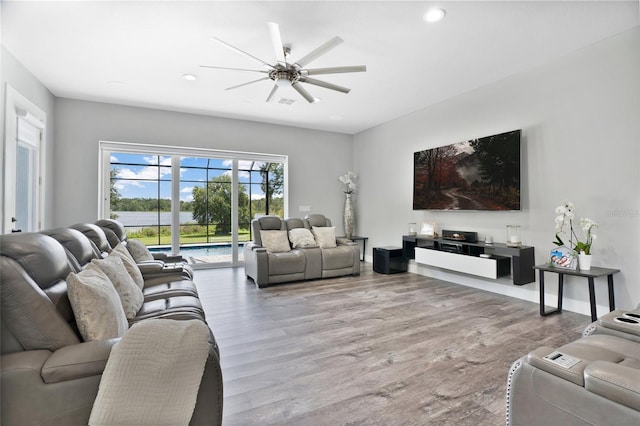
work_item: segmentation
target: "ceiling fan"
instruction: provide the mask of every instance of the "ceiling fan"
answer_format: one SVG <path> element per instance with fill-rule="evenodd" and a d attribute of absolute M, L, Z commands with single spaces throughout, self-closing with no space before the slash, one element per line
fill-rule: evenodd
<path fill-rule="evenodd" d="M 269 22 L 268 26 L 275 55 L 275 64 L 270 64 L 216 37 L 211 37 L 211 39 L 245 56 L 262 65 L 266 69 L 258 70 L 202 65 L 200 67 L 262 73 L 266 75 L 262 78 L 226 88 L 225 90 L 231 90 L 262 81 L 271 80 L 275 83 L 265 102 L 271 102 L 279 87 L 291 87 L 310 103 L 320 100 L 311 95 L 300 83 L 304 83 L 322 87 L 344 93 L 349 93 L 351 89 L 310 77 L 314 75 L 359 72 L 367 71 L 365 65 L 335 67 L 310 69 L 305 66 L 315 60 L 343 42 L 341 38 L 337 36 L 318 47 L 303 57 L 294 62 L 289 61 L 290 48 L 283 45 L 278 24 Z"/>

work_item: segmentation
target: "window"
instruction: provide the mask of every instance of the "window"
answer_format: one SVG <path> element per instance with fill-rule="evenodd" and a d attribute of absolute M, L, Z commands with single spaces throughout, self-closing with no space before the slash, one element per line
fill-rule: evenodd
<path fill-rule="evenodd" d="M 286 156 L 271 156 L 246 153 L 130 144 L 111 142 L 101 142 L 104 174 L 101 178 L 109 192 L 109 197 L 103 196 L 102 215 L 123 222 L 130 238 L 138 238 L 154 250 L 164 250 L 181 254 L 195 264 L 237 264 L 242 261 L 241 244 L 252 239 L 250 222 L 257 215 L 274 214 L 284 217 L 286 207 L 285 194 Z"/>

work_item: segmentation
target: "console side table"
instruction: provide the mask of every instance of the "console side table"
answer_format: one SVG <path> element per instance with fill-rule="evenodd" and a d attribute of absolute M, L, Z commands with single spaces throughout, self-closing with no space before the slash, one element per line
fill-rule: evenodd
<path fill-rule="evenodd" d="M 565 275 L 570 275 L 582 277 L 586 277 L 588 281 L 591 316 L 592 321 L 597 321 L 595 294 L 595 278 L 607 276 L 608 285 L 609 308 L 612 312 L 615 308 L 615 304 L 613 280 L 613 274 L 619 272 L 619 269 L 613 269 L 597 267 L 593 267 L 589 270 L 573 270 L 563 269 L 547 265 L 538 265 L 533 267 L 539 271 L 540 293 L 540 315 L 543 316 L 562 312 L 562 305 L 564 278 Z M 558 303 L 557 308 L 549 311 L 545 311 L 545 304 L 544 302 L 545 294 L 544 272 L 550 272 L 558 274 Z"/>

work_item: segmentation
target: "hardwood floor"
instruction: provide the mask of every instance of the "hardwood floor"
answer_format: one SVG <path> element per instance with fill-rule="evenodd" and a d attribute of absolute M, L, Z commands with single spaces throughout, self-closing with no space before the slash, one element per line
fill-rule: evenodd
<path fill-rule="evenodd" d="M 582 330 L 590 321 L 588 317 L 570 312 L 541 318 L 536 304 L 409 273 L 386 275 L 371 272 L 371 264 L 364 264 L 361 276 L 276 285 L 261 290 L 245 277 L 243 267 L 196 271 L 195 278 L 208 321 L 220 346 L 224 383 L 224 425 L 503 425 L 505 420 L 505 398 L 507 374 L 512 362 L 539 346 L 560 346 L 579 337 Z"/>

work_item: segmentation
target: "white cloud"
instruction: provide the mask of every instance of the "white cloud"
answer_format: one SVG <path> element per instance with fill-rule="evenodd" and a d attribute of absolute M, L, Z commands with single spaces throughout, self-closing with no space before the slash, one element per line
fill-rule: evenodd
<path fill-rule="evenodd" d="M 111 163 L 118 162 L 120 161 L 113 155 L 110 155 L 110 161 Z"/>
<path fill-rule="evenodd" d="M 263 194 L 251 194 L 251 199 L 254 200 L 265 199 L 265 195 Z"/>
<path fill-rule="evenodd" d="M 193 187 L 185 187 L 179 192 L 184 193 L 192 193 L 193 189 Z"/>
<path fill-rule="evenodd" d="M 180 198 L 181 201 L 190 202 L 194 201 L 192 200 L 194 199 L 192 194 L 190 194 L 186 196 Z M 182 192 L 184 192 L 183 190 Z"/>
<path fill-rule="evenodd" d="M 159 171 L 157 166 L 151 166 L 147 167 L 144 167 L 135 171 L 129 168 L 117 168 L 117 177 L 123 179 L 135 179 L 158 180 L 158 172 L 160 173 L 160 178 L 166 177 L 171 174 L 171 169 L 166 167 L 160 167 Z"/>

